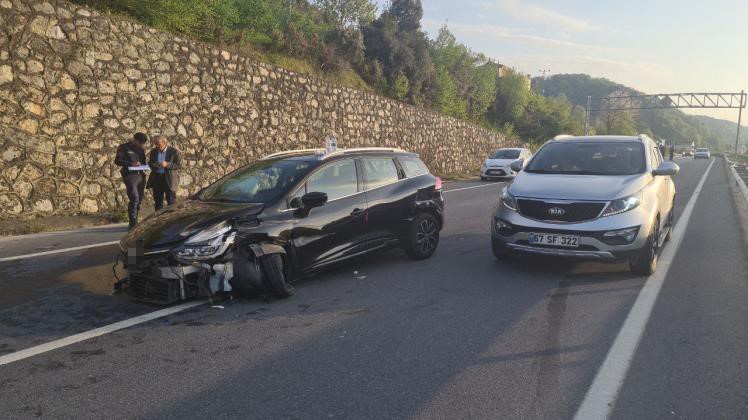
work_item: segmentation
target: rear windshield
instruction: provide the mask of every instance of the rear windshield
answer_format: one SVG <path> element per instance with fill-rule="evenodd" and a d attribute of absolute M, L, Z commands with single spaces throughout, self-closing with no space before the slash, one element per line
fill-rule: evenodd
<path fill-rule="evenodd" d="M 490 159 L 518 159 L 520 155 L 520 150 L 505 149 L 501 149 L 494 152 L 490 157 Z"/>
<path fill-rule="evenodd" d="M 240 203 L 269 203 L 284 194 L 302 179 L 311 169 L 310 163 L 297 160 L 261 160 L 239 169 L 210 185 L 198 196 L 201 201 Z"/>
<path fill-rule="evenodd" d="M 532 173 L 567 174 L 594 175 L 629 175 L 643 173 L 646 169 L 644 149 L 642 143 L 632 142 L 619 143 L 605 142 L 567 142 L 558 142 L 545 145 L 534 157 L 524 171 Z"/>

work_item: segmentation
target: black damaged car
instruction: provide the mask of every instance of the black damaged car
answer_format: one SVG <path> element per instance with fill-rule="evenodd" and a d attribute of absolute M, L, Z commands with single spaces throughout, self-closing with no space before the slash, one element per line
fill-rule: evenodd
<path fill-rule="evenodd" d="M 394 149 L 363 148 L 342 150 L 327 153 L 323 150 L 303 150 L 277 153 L 234 171 L 186 200 L 157 212 L 140 223 L 123 238 L 120 245 L 127 277 L 120 282 L 121 288 L 136 299 L 164 304 L 192 298 L 230 292 L 248 293 L 269 292 L 279 297 L 288 297 L 294 292 L 293 281 L 338 262 L 384 248 L 399 246 L 413 259 L 427 259 L 436 251 L 443 222 L 444 203 L 441 179 L 432 175 L 416 154 Z"/>

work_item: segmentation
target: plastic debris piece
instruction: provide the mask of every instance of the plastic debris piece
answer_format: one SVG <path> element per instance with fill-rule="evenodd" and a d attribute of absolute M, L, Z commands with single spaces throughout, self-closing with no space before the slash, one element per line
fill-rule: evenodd
<path fill-rule="evenodd" d="M 224 309 L 226 308 L 222 305 L 212 305 L 211 308 L 216 309 Z"/>

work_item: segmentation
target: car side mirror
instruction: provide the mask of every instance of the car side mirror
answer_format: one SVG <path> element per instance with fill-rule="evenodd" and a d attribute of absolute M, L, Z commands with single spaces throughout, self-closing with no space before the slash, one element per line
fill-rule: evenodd
<path fill-rule="evenodd" d="M 323 192 L 311 192 L 302 196 L 301 200 L 304 206 L 304 208 L 309 209 L 322 206 L 327 203 L 328 199 L 328 195 Z"/>
<path fill-rule="evenodd" d="M 675 163 L 671 161 L 663 161 L 658 167 L 658 168 L 653 171 L 653 176 L 673 176 L 677 174 L 680 170 L 679 166 Z"/>
<path fill-rule="evenodd" d="M 515 172 L 520 172 L 524 167 L 524 159 L 519 159 L 514 161 L 510 164 L 510 168 Z"/>

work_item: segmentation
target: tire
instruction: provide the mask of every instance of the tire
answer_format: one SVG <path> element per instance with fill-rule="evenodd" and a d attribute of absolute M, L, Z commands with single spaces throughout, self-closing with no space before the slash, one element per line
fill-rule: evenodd
<path fill-rule="evenodd" d="M 673 203 L 673 207 L 672 205 L 671 210 L 668 216 L 667 223 L 666 225 L 668 229 L 668 231 L 664 239 L 664 242 L 668 242 L 670 241 L 672 237 L 672 233 L 674 225 L 674 201 Z"/>
<path fill-rule="evenodd" d="M 440 232 L 439 224 L 436 218 L 432 215 L 428 213 L 420 213 L 414 218 L 407 237 L 405 240 L 405 252 L 411 259 L 422 260 L 430 258 L 436 250 L 439 242 Z"/>
<path fill-rule="evenodd" d="M 659 249 L 660 221 L 657 219 L 654 226 L 653 231 L 648 238 L 647 243 L 638 256 L 629 261 L 630 269 L 633 273 L 644 276 L 650 276 L 656 271 L 659 254 Z"/>
<path fill-rule="evenodd" d="M 481 181 L 487 181 L 487 178 L 484 176 L 482 176 L 480 177 Z"/>
<path fill-rule="evenodd" d="M 495 259 L 501 261 L 506 260 L 512 257 L 512 251 L 507 248 L 505 244 L 500 243 L 492 239 L 491 243 L 493 255 L 494 255 Z"/>
<path fill-rule="evenodd" d="M 279 254 L 270 254 L 262 257 L 260 261 L 264 276 L 264 281 L 266 286 L 274 296 L 281 298 L 285 298 L 293 295 L 295 288 L 286 280 L 283 257 Z"/>

